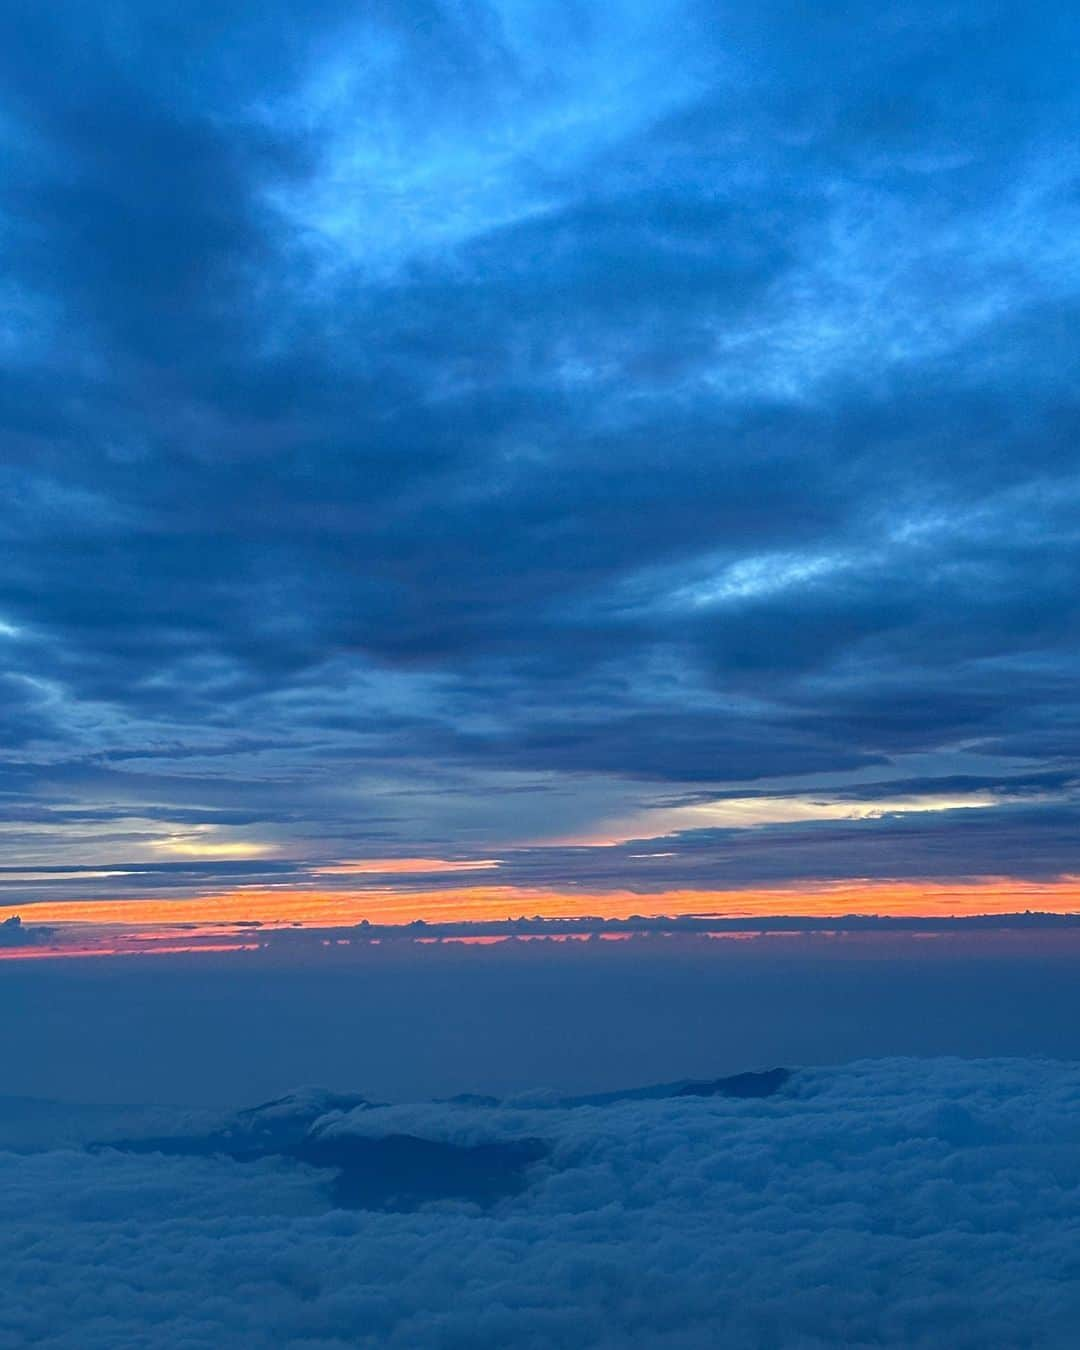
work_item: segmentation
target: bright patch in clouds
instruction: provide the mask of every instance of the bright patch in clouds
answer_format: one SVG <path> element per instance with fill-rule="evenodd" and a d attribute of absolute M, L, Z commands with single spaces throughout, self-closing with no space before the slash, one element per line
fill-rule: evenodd
<path fill-rule="evenodd" d="M 355 25 L 344 46 L 325 56 L 301 90 L 277 106 L 263 104 L 254 109 L 257 120 L 273 125 L 303 125 L 320 136 L 322 159 L 314 181 L 274 186 L 267 198 L 302 236 L 319 243 L 321 260 L 333 270 L 358 266 L 385 282 L 418 260 L 430 265 L 449 250 L 571 206 L 581 168 L 701 91 L 693 56 L 671 32 L 667 8 L 649 2 L 598 8 L 584 20 L 555 8 L 531 14 L 511 3 L 468 11 L 468 17 L 444 9 L 426 25 Z"/>
<path fill-rule="evenodd" d="M 450 873 L 464 871 L 486 871 L 499 867 L 499 860 L 449 860 L 425 858 L 377 858 L 341 862 L 312 868 L 312 875 L 401 875 L 441 873 Z"/>
<path fill-rule="evenodd" d="M 149 847 L 167 854 L 195 859 L 220 860 L 254 858 L 274 853 L 276 848 L 275 844 L 243 840 L 226 840 L 214 837 L 210 827 L 202 827 L 187 833 L 170 835 L 164 838 L 149 841 Z"/>
<path fill-rule="evenodd" d="M 892 814 L 948 811 L 992 806 L 1000 799 L 988 791 L 953 797 L 937 795 L 885 797 L 871 802 L 830 801 L 821 797 L 767 796 L 732 797 L 710 802 L 646 811 L 629 819 L 601 827 L 594 836 L 562 842 L 599 846 L 705 828 L 751 828 L 769 825 L 815 821 L 872 820 Z"/>
<path fill-rule="evenodd" d="M 852 566 L 852 560 L 842 555 L 804 556 L 779 554 L 741 559 L 725 569 L 715 578 L 694 583 L 675 593 L 673 601 L 696 607 L 703 607 L 769 596 L 792 590 L 835 574 Z"/>

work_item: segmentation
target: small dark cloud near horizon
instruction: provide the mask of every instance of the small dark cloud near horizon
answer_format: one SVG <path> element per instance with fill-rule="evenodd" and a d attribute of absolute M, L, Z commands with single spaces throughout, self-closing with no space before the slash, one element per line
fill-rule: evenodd
<path fill-rule="evenodd" d="M 54 927 L 43 925 L 25 925 L 20 915 L 13 915 L 0 923 L 0 948 L 19 948 L 43 945 L 49 942 L 57 933 Z"/>
<path fill-rule="evenodd" d="M 1052 876 L 1079 871 L 1080 291 L 1077 281 L 1075 14 L 1062 6 L 844 7 L 658 5 L 348 4 L 82 5 L 47 0 L 0 16 L 0 439 L 0 832 L 15 902 L 57 893 L 40 870 L 65 868 L 73 897 L 307 879 L 320 862 L 360 856 L 506 857 L 500 882 L 645 888 L 857 877 Z M 643 863 L 633 843 L 606 849 L 531 844 L 608 838 L 662 841 L 672 859 Z M 778 804 L 746 828 L 719 808 L 754 799 Z M 842 819 L 842 804 L 882 805 L 878 819 Z M 831 808 L 795 821 L 783 802 Z"/>

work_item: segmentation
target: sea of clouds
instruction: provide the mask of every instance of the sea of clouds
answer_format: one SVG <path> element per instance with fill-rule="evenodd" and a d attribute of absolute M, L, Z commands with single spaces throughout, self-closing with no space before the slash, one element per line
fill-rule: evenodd
<path fill-rule="evenodd" d="M 756 1099 L 686 1096 L 570 1104 L 543 1096 L 372 1107 L 307 1092 L 269 1113 L 264 1139 L 290 1138 L 290 1112 L 309 1138 L 384 1140 L 403 1136 L 463 1148 L 542 1140 L 544 1152 L 521 1173 L 521 1189 L 485 1204 L 446 1198 L 402 1208 L 339 1208 L 334 1199 L 333 1172 L 274 1152 L 251 1159 L 132 1151 L 132 1142 L 151 1137 L 211 1141 L 251 1131 L 251 1117 L 0 1102 L 0 1347 L 84 1350 L 399 1347 L 419 1350 L 512 1347 L 661 1347 L 665 1350 L 819 1347 L 1073 1347 L 1080 1322 L 1080 1064 L 1035 1060 L 886 1059 L 795 1071 L 774 1095 Z"/>

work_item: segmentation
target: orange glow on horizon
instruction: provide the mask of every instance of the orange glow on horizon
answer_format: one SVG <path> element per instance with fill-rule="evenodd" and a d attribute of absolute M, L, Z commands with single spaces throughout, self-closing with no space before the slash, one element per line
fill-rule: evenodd
<path fill-rule="evenodd" d="M 1080 878 L 1071 876 L 1044 882 L 991 876 L 954 882 L 832 881 L 799 886 L 718 891 L 682 890 L 644 894 L 626 891 L 597 892 L 504 886 L 405 891 L 322 891 L 310 889 L 242 889 L 201 897 L 55 901 L 0 906 L 0 922 L 19 913 L 26 925 L 166 927 L 174 931 L 179 924 L 346 927 L 366 920 L 376 924 L 405 924 L 419 919 L 428 922 L 494 921 L 523 915 L 553 918 L 714 915 L 749 917 L 792 915 L 824 917 L 858 913 L 891 917 L 916 916 L 936 917 L 1010 913 L 1030 909 L 1059 913 L 1080 911 Z"/>

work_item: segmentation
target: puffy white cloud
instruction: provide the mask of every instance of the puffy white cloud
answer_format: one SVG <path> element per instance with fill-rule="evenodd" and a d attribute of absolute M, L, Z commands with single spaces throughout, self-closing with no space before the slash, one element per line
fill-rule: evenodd
<path fill-rule="evenodd" d="M 327 1173 L 273 1157 L 252 1163 L 65 1148 L 0 1155 L 0 1346 L 92 1350 L 403 1347 L 413 1350 L 490 1347 L 656 1347 L 669 1350 L 847 1347 L 1072 1347 L 1080 1312 L 1080 1065 L 1043 1061 L 881 1060 L 797 1072 L 777 1095 L 768 1099 L 678 1098 L 571 1107 L 522 1101 L 496 1107 L 438 1103 L 332 1112 L 320 1128 L 378 1134 L 402 1131 L 453 1142 L 541 1136 L 552 1146 L 522 1192 L 490 1208 L 443 1201 L 406 1214 L 332 1209 Z M 99 1110 L 71 1118 L 67 1144 L 103 1134 Z M 23 1107 L 17 1143 L 9 1131 L 0 1142 L 25 1147 L 29 1107 Z M 160 1111 L 144 1127 L 159 1131 Z"/>

